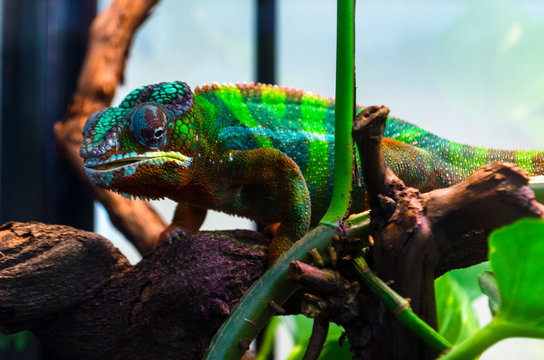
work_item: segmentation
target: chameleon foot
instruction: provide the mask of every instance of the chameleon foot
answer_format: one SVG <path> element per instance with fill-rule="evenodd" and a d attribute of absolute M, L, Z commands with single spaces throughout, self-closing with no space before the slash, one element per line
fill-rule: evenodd
<path fill-rule="evenodd" d="M 154 248 L 156 248 L 161 245 L 165 243 L 172 243 L 172 240 L 176 238 L 185 236 L 186 235 L 186 231 L 182 228 L 179 226 L 174 224 L 170 224 L 159 236 L 155 244 Z"/>

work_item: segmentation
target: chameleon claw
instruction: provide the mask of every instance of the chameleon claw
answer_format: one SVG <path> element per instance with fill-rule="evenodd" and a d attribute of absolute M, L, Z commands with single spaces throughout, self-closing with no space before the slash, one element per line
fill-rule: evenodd
<path fill-rule="evenodd" d="M 186 235 L 186 231 L 180 227 L 176 225 L 172 224 L 170 224 L 159 236 L 155 245 L 155 248 L 165 243 L 167 243 L 172 244 L 173 240 L 180 237 L 184 237 Z"/>

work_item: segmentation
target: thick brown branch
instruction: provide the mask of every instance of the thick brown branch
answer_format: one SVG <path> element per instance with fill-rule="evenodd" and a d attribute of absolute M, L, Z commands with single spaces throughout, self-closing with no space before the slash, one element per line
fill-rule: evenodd
<path fill-rule="evenodd" d="M 59 353 L 75 359 L 197 359 L 201 357 L 211 338 L 250 284 L 260 276 L 265 269 L 267 244 L 269 240 L 258 233 L 246 231 L 208 232 L 194 233 L 161 246 L 135 266 L 131 266 L 109 241 L 95 234 L 64 226 L 46 225 L 38 223 L 7 223 L 0 228 L 0 329 L 9 333 L 29 328 L 49 346 Z"/>
<path fill-rule="evenodd" d="M 126 59 L 134 34 L 158 0 L 114 0 L 109 7 L 96 17 L 91 26 L 89 43 L 84 64 L 78 79 L 77 88 L 63 120 L 55 124 L 55 135 L 59 150 L 72 167 L 90 187 L 96 199 L 105 206 L 114 224 L 143 254 L 151 250 L 155 241 L 166 225 L 148 203 L 141 201 L 129 201 L 116 194 L 92 187 L 85 176 L 82 160 L 79 156 L 79 149 L 82 139 L 82 129 L 88 117 L 93 113 L 102 109 L 110 104 L 118 85 L 122 80 Z"/>
<path fill-rule="evenodd" d="M 495 162 L 491 163 L 476 171 L 463 182 L 449 188 L 436 190 L 422 195 L 421 200 L 426 210 L 426 217 L 440 254 L 440 260 L 437 266 L 435 276 L 438 276 L 452 269 L 472 265 L 487 260 L 487 236 L 492 230 L 508 224 L 520 218 L 527 217 L 542 217 L 544 213 L 544 206 L 535 201 L 533 193 L 528 186 L 529 178 L 525 172 L 513 164 Z"/>
<path fill-rule="evenodd" d="M 528 177 L 522 170 L 511 164 L 492 163 L 477 171 L 465 181 L 455 186 L 421 195 L 417 189 L 405 188 L 384 162 L 383 151 L 376 142 L 381 139 L 385 125 L 383 116 L 372 116 L 382 108 L 371 108 L 360 126 L 355 119 L 354 127 L 363 129 L 353 133 L 361 155 L 363 172 L 373 219 L 375 245 L 371 251 L 369 261 L 381 279 L 387 282 L 400 294 L 409 299 L 412 309 L 430 325 L 436 326 L 436 315 L 434 295 L 434 279 L 439 275 L 454 268 L 473 265 L 485 260 L 487 253 L 487 236 L 490 231 L 524 217 L 543 217 L 544 207 L 536 202 L 532 192 L 528 187 Z M 359 318 L 347 325 L 348 335 L 353 333 L 352 329 L 364 329 L 360 321 L 380 325 L 373 326 L 373 340 L 370 346 L 362 346 L 355 351 L 360 358 L 380 356 L 390 358 L 430 358 L 436 355 L 426 347 L 396 321 L 392 314 L 387 314 L 375 307 L 366 310 Z M 394 348 L 387 345 L 393 342 L 397 343 Z M 364 155 L 362 151 L 371 151 Z M 374 163 L 365 164 L 365 160 Z"/>

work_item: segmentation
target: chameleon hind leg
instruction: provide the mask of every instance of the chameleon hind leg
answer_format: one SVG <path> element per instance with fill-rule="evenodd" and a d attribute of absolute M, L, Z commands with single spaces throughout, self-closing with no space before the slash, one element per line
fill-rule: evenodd
<path fill-rule="evenodd" d="M 295 162 L 284 153 L 276 149 L 270 148 L 233 152 L 231 163 L 234 175 L 233 180 L 241 184 L 261 184 L 271 191 L 275 191 L 275 197 L 277 201 L 279 214 L 275 214 L 279 220 L 280 224 L 276 231 L 268 250 L 268 261 L 271 265 L 279 256 L 290 248 L 294 242 L 301 238 L 309 228 L 311 211 L 310 198 L 309 192 L 303 176 Z M 256 198 L 253 207 L 262 206 Z M 255 214 L 264 210 L 255 208 Z"/>
<path fill-rule="evenodd" d="M 206 216 L 207 209 L 194 207 L 184 203 L 178 203 L 171 223 L 160 235 L 155 246 L 156 247 L 163 243 L 168 241 L 177 235 L 181 233 L 197 231 L 201 226 Z"/>

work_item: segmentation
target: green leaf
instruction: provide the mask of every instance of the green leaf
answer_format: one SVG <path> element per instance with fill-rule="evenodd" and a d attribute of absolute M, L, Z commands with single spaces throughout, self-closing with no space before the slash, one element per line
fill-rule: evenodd
<path fill-rule="evenodd" d="M 18 333 L 14 335 L 14 344 L 16 351 L 20 352 L 24 351 L 27 346 L 29 340 L 30 334 L 28 331 L 24 331 Z"/>
<path fill-rule="evenodd" d="M 480 274 L 485 271 L 489 271 L 491 269 L 488 261 L 466 268 L 452 270 L 448 272 L 457 282 L 464 290 L 472 301 L 482 295 L 482 293 L 477 280 L 479 275 Z"/>
<path fill-rule="evenodd" d="M 478 329 L 478 322 L 472 306 L 471 300 L 467 293 L 459 284 L 451 273 L 446 273 L 435 281 L 436 304 L 439 328 L 439 333 L 452 343 L 456 344 L 472 336 Z"/>
<path fill-rule="evenodd" d="M 271 317 L 271 319 L 265 329 L 262 342 L 258 347 L 258 352 L 255 357 L 255 360 L 261 360 L 268 359 L 273 349 L 275 336 L 280 320 L 278 316 Z"/>
<path fill-rule="evenodd" d="M 544 221 L 535 219 L 522 219 L 514 224 L 491 233 L 489 244 L 489 259 L 497 281 L 501 302 L 496 316 L 506 321 L 541 330 L 544 336 L 544 303 L 542 299 L 544 292 L 544 282 L 542 278 L 544 271 Z"/>
<path fill-rule="evenodd" d="M 544 338 L 544 303 L 542 299 L 544 292 L 544 283 L 542 276 L 544 269 L 544 221 L 537 219 L 522 219 L 511 225 L 495 231 L 489 237 L 489 260 L 496 279 L 500 302 L 497 312 L 490 323 L 468 340 L 455 347 L 443 356 L 444 360 L 472 359 L 500 340 L 510 337 L 527 337 Z"/>
<path fill-rule="evenodd" d="M 486 271 L 480 274 L 478 279 L 480 287 L 482 291 L 488 298 L 489 302 L 489 306 L 492 314 L 495 315 L 498 310 L 500 303 L 500 297 L 497 284 L 495 277 L 493 273 L 488 271 Z"/>
<path fill-rule="evenodd" d="M 8 350 L 12 348 L 17 352 L 21 352 L 25 350 L 27 346 L 31 334 L 27 331 L 23 331 L 14 334 L 6 335 L 0 334 L 0 350 Z"/>
<path fill-rule="evenodd" d="M 313 320 L 302 315 L 297 315 L 295 316 L 284 316 L 280 318 L 282 323 L 286 327 L 290 334 L 293 338 L 295 345 L 302 344 L 308 341 L 309 337 L 311 333 L 313 324 Z"/>

